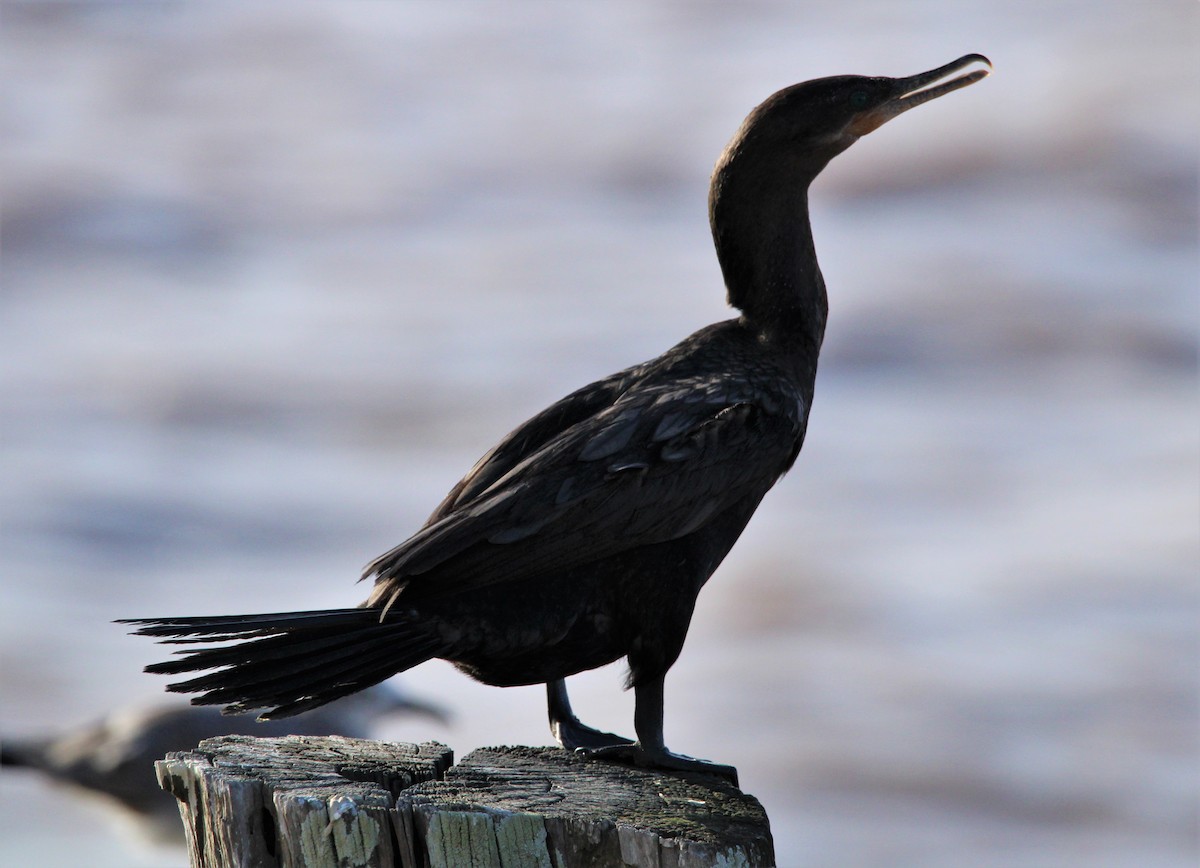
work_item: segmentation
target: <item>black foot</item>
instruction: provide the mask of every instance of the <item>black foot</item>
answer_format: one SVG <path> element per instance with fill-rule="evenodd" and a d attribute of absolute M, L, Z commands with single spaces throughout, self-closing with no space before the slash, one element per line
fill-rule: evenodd
<path fill-rule="evenodd" d="M 560 745 L 567 750 L 589 750 L 618 747 L 632 744 L 631 740 L 611 733 L 598 730 L 584 725 L 572 711 L 563 679 L 547 683 L 549 721 L 552 733 Z"/>
<path fill-rule="evenodd" d="M 594 729 L 583 724 L 575 717 L 565 720 L 557 720 L 552 725 L 552 731 L 556 739 L 562 747 L 568 750 L 588 752 L 598 750 L 614 749 L 631 745 L 631 740 L 615 734 Z"/>
<path fill-rule="evenodd" d="M 576 753 L 604 761 L 646 768 L 691 772 L 715 776 L 738 788 L 738 774 L 735 767 L 711 762 L 673 753 L 664 749 L 648 750 L 637 743 L 626 743 L 610 747 L 586 748 L 577 749 Z"/>

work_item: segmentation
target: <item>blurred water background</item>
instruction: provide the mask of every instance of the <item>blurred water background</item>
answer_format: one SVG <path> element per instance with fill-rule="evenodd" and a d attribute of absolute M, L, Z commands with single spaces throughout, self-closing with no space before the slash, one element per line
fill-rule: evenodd
<path fill-rule="evenodd" d="M 658 353 L 695 328 L 728 315 L 706 221 L 707 179 L 715 158 L 750 107 L 783 85 L 831 73 L 912 74 L 977 50 L 995 61 L 994 77 L 905 116 L 840 156 L 813 189 L 814 230 L 831 296 L 831 318 L 807 446 L 702 596 L 685 652 L 668 679 L 667 742 L 677 750 L 738 765 L 744 786 L 768 807 L 782 866 L 1189 866 L 1197 858 L 1197 694 L 1200 436 L 1197 409 L 1197 145 L 1200 135 L 1200 5 L 1187 0 L 1050 2 L 359 2 L 3 3 L 3 293 L 0 299 L 2 733 L 60 730 L 124 704 L 160 698 L 163 680 L 139 673 L 163 651 L 109 623 L 120 616 L 249 612 L 356 604 L 358 567 L 414 530 L 449 487 L 502 433 L 576 386 Z M 19 774 L 0 778 L 0 865 L 183 865 L 182 853 L 141 849 L 113 831 L 103 811 Z M 404 684 L 453 707 L 456 724 L 400 723 L 387 736 L 447 741 L 461 756 L 477 745 L 548 742 L 541 689 L 482 688 L 437 661 L 405 675 Z M 630 730 L 632 702 L 613 667 L 572 680 L 583 717 L 597 727 Z"/>

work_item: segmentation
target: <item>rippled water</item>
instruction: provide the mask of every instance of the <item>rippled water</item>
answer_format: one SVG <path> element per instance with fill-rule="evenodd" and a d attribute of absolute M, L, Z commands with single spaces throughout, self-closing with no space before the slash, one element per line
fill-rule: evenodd
<path fill-rule="evenodd" d="M 160 694 L 161 682 L 138 672 L 160 652 L 108 623 L 113 617 L 352 605 L 358 566 L 412 531 L 460 474 L 506 430 L 576 386 L 660 351 L 694 328 L 727 315 L 705 220 L 706 177 L 717 154 L 751 105 L 791 81 L 840 72 L 904 75 L 980 50 L 997 63 L 992 79 L 901 118 L 838 159 L 813 190 L 814 224 L 833 309 L 807 446 L 703 595 L 685 652 L 668 680 L 667 737 L 674 749 L 733 763 L 770 813 L 782 865 L 1190 866 L 1196 857 L 1199 450 L 1196 384 L 1198 8 L 1194 3 L 928 3 L 613 3 L 5 4 L 3 12 L 3 293 L 0 299 L 0 399 L 3 403 L 1 722 L 4 733 L 61 728 Z M 182 856 L 130 846 L 95 808 L 14 773 L 0 780 L 0 864 L 161 866 Z M 484 689 L 435 662 L 406 675 L 405 684 L 455 706 L 457 725 L 396 724 L 387 736 L 448 741 L 461 755 L 477 745 L 548 741 L 540 691 Z M 629 730 L 631 704 L 613 667 L 576 679 L 581 712 L 597 726 Z"/>

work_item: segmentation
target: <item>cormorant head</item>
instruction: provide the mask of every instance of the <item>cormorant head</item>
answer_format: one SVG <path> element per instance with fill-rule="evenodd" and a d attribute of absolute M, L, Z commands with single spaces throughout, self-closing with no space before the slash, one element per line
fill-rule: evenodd
<path fill-rule="evenodd" d="M 817 344 L 823 331 L 826 307 L 824 286 L 813 249 L 807 210 L 807 187 L 832 158 L 872 130 L 907 110 L 987 77 L 991 63 L 980 54 L 970 54 L 936 69 L 905 78 L 838 76 L 808 81 L 778 91 L 751 112 L 719 158 L 712 179 L 709 198 L 710 222 L 731 305 L 761 325 L 780 319 L 785 309 L 805 321 Z M 975 64 L 987 66 L 953 77 L 949 76 Z"/>
<path fill-rule="evenodd" d="M 718 168 L 743 152 L 754 153 L 756 161 L 766 154 L 772 154 L 808 175 L 810 182 L 832 158 L 866 134 L 911 108 L 980 80 L 988 75 L 988 68 L 983 68 L 949 79 L 950 75 L 974 64 L 991 65 L 987 58 L 978 54 L 970 54 L 936 69 L 903 78 L 852 76 L 836 76 L 800 83 L 776 92 L 751 112 L 719 161 Z"/>

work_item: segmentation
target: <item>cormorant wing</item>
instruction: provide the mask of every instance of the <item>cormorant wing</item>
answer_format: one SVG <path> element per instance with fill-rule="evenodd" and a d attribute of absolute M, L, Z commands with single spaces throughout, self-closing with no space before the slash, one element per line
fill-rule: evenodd
<path fill-rule="evenodd" d="M 451 490 L 427 520 L 426 527 L 472 501 L 496 481 L 554 437 L 610 406 L 624 393 L 642 366 L 635 366 L 592 383 L 566 396 L 522 424 L 483 456 L 476 464 Z M 369 575 L 373 570 L 369 565 L 365 574 Z"/>
<path fill-rule="evenodd" d="M 634 548 L 680 538 L 700 528 L 746 497 L 761 497 L 790 466 L 799 448 L 806 414 L 799 396 L 734 377 L 695 377 L 648 384 L 631 369 L 595 385 L 610 396 L 632 377 L 636 381 L 610 404 L 547 437 L 545 428 L 518 429 L 472 472 L 419 533 L 368 565 L 367 574 L 378 577 L 371 604 L 393 600 L 400 592 L 441 595 L 565 570 Z M 535 418 L 568 420 L 604 400 L 577 392 Z M 523 439 L 542 442 L 530 449 L 512 448 Z"/>

